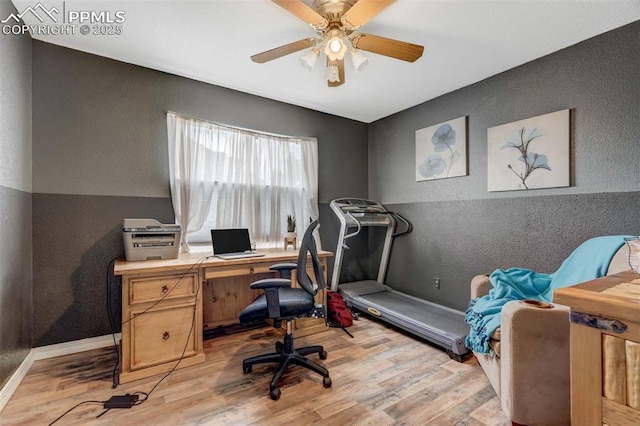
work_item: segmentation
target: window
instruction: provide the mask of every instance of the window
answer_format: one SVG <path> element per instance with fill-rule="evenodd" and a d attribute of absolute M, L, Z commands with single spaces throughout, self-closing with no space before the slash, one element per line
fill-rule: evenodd
<path fill-rule="evenodd" d="M 296 216 L 298 224 L 297 232 L 301 235 L 310 218 L 318 218 L 317 193 L 317 141 L 313 138 L 299 138 L 273 135 L 224 126 L 169 113 L 167 117 L 169 140 L 169 154 L 172 197 L 176 219 L 183 227 L 183 234 L 187 237 L 182 251 L 188 251 L 188 243 L 209 243 L 211 228 L 248 228 L 259 247 L 275 247 L 281 245 L 286 226 L 286 216 L 292 214 Z"/>

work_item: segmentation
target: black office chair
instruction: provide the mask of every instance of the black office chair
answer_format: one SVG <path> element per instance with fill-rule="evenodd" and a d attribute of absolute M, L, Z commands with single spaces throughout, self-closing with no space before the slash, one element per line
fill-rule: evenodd
<path fill-rule="evenodd" d="M 303 317 L 324 317 L 324 305 L 315 303 L 314 297 L 318 291 L 326 286 L 323 273 L 312 232 L 319 225 L 317 220 L 310 224 L 305 233 L 301 242 L 297 264 L 290 263 L 273 265 L 271 269 L 279 271 L 282 277 L 290 277 L 292 269 L 296 269 L 296 275 L 297 281 L 301 288 L 291 288 L 291 279 L 283 278 L 270 278 L 257 281 L 251 284 L 251 289 L 264 289 L 265 293 L 257 297 L 240 315 L 240 323 L 245 324 L 259 320 L 272 319 L 274 328 L 280 328 L 284 320 L 286 327 L 286 333 L 284 337 L 284 342 L 276 342 L 276 352 L 252 357 L 243 361 L 243 372 L 250 373 L 253 365 L 263 363 L 279 363 L 269 387 L 271 399 L 278 400 L 281 394 L 278 383 L 286 368 L 290 365 L 299 365 L 309 369 L 323 376 L 323 386 L 327 388 L 331 387 L 331 380 L 327 369 L 304 356 L 318 352 L 320 359 L 326 359 L 327 355 L 322 346 L 312 346 L 295 349 L 293 344 L 292 327 L 292 320 Z M 315 284 L 307 272 L 308 253 L 310 255 L 315 277 Z"/>

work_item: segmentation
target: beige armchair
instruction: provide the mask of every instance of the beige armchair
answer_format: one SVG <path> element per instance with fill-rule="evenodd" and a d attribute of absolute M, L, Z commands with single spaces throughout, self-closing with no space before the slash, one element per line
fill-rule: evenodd
<path fill-rule="evenodd" d="M 501 313 L 501 325 L 492 336 L 490 344 L 496 354 L 488 354 L 474 353 L 500 400 L 504 413 L 513 424 L 532 425 L 570 425 L 569 313 L 569 307 L 555 304 L 535 303 L 524 301 L 512 301 L 505 304 Z M 609 266 L 607 274 L 615 273 L 629 269 L 627 245 L 623 245 L 614 256 Z M 488 294 L 492 287 L 487 275 L 478 275 L 471 282 L 471 298 L 478 297 Z"/>

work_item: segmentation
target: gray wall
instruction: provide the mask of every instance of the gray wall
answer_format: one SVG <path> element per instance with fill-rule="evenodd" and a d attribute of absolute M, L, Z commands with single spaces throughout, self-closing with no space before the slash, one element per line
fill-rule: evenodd
<path fill-rule="evenodd" d="M 34 345 L 38 346 L 110 333 L 106 311 L 106 269 L 111 258 L 124 255 L 120 232 L 124 217 L 150 217 L 169 222 L 174 221 L 170 199 L 165 112 L 171 111 L 230 125 L 288 135 L 317 137 L 319 145 L 319 195 L 322 221 L 327 217 L 327 204 L 331 199 L 347 194 L 364 197 L 367 193 L 367 125 L 362 123 L 207 84 L 40 42 L 33 41 L 33 163 L 34 301 Z M 327 234 L 331 226 L 321 229 L 326 248 L 331 249 L 335 237 Z"/>
<path fill-rule="evenodd" d="M 640 171 L 640 21 L 628 25 L 373 123 L 369 127 L 369 195 L 413 221 L 414 233 L 397 240 L 389 269 L 388 282 L 398 289 L 458 309 L 465 309 L 469 296 L 469 282 L 474 275 L 491 271 L 500 267 L 524 267 L 551 273 L 579 243 L 592 236 L 613 233 L 639 234 L 640 230 Z M 567 108 L 571 110 L 571 188 L 487 193 L 487 128 L 517 120 Z M 420 182 L 415 182 L 415 130 L 462 116 L 467 116 L 469 176 Z M 432 285 L 434 275 L 441 278 L 442 288 L 436 291 Z"/>
<path fill-rule="evenodd" d="M 0 227 L 0 389 L 27 355 L 32 345 L 32 292 L 31 153 L 31 40 L 29 36 L 0 35 Z M 0 0 L 0 16 L 4 17 L 15 11 L 9 0 Z"/>

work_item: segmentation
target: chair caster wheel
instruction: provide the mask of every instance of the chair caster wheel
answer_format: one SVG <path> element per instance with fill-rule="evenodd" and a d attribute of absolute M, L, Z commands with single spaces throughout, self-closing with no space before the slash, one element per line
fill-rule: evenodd
<path fill-rule="evenodd" d="M 328 376 L 323 378 L 323 384 L 324 388 L 330 388 L 332 386 L 332 382 L 330 377 Z"/>
<path fill-rule="evenodd" d="M 278 353 L 282 353 L 284 348 L 283 342 L 277 341 L 275 345 L 276 352 Z"/>
<path fill-rule="evenodd" d="M 321 360 L 325 360 L 327 357 L 327 352 L 323 350 L 323 351 L 319 353 L 319 357 Z"/>
<path fill-rule="evenodd" d="M 270 389 L 270 398 L 275 401 L 276 401 L 280 398 L 281 392 L 279 388 L 272 388 L 274 389 Z"/>
<path fill-rule="evenodd" d="M 252 370 L 252 366 L 250 365 L 246 366 L 243 366 L 243 372 L 246 374 L 251 372 Z"/>

